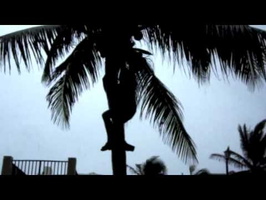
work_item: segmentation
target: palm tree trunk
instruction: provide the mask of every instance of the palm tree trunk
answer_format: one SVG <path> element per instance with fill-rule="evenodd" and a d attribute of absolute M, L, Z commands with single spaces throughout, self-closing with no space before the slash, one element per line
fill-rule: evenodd
<path fill-rule="evenodd" d="M 123 176 L 127 175 L 126 172 L 126 153 L 124 149 L 120 148 L 121 149 L 112 149 L 112 161 L 113 175 L 118 176 Z"/>
<path fill-rule="evenodd" d="M 228 145 L 228 149 L 227 147 L 226 151 L 224 151 L 225 156 L 226 170 L 226 175 L 230 174 L 229 173 L 228 164 L 230 156 L 230 149 Z"/>
<path fill-rule="evenodd" d="M 125 176 L 126 174 L 126 152 L 124 146 L 125 141 L 124 128 L 124 124 L 113 119 L 113 128 L 111 136 L 111 139 L 113 143 L 112 154 L 112 163 L 113 175 L 120 176 Z M 106 57 L 106 63 L 105 68 L 106 76 L 111 77 L 116 76 L 118 70 L 120 66 L 124 64 L 123 60 L 120 58 L 116 58 L 116 55 L 109 54 L 111 55 L 107 56 Z M 112 88 L 109 84 L 109 88 L 105 88 L 106 90 L 107 97 L 109 102 L 109 108 L 110 106 L 110 101 L 115 101 L 117 97 L 115 96 L 113 92 L 114 88 Z"/>
<path fill-rule="evenodd" d="M 113 139 L 113 143 L 114 143 L 112 151 L 112 159 L 113 175 L 118 176 L 123 176 L 127 175 L 126 172 L 126 152 L 124 146 L 124 137 L 123 124 L 114 124 L 114 134 L 112 135 Z"/>
<path fill-rule="evenodd" d="M 226 158 L 226 163 L 225 161 L 226 165 L 226 175 L 230 174 L 229 173 L 228 168 L 228 158 Z"/>

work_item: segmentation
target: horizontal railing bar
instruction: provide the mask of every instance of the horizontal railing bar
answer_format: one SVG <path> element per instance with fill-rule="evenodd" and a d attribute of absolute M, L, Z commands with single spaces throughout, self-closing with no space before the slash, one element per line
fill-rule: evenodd
<path fill-rule="evenodd" d="M 19 162 L 23 161 L 32 162 L 69 162 L 67 161 L 63 161 L 49 160 L 13 160 L 13 162 L 18 161 Z"/>

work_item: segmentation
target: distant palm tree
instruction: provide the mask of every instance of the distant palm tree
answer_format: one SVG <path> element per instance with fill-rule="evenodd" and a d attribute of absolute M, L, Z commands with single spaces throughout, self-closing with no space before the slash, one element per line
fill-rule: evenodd
<path fill-rule="evenodd" d="M 100 175 L 94 172 L 91 172 L 87 175 Z"/>
<path fill-rule="evenodd" d="M 124 123 L 134 116 L 136 108 L 135 98 L 143 116 L 150 119 L 152 123 L 156 125 L 163 139 L 185 162 L 192 161 L 197 161 L 195 146 L 182 122 L 181 105 L 174 96 L 155 75 L 148 61 L 149 52 L 134 47 L 134 41 L 143 40 L 150 50 L 159 50 L 163 57 L 167 57 L 175 63 L 186 60 L 190 71 L 201 84 L 208 81 L 212 70 L 216 71 L 216 63 L 218 59 L 223 74 L 227 76 L 232 73 L 247 84 L 253 86 L 266 79 L 265 66 L 266 48 L 266 32 L 246 25 L 179 25 L 174 23 L 166 24 L 148 24 L 142 25 L 122 23 L 112 23 L 108 25 L 87 24 L 83 25 L 65 25 L 41 26 L 11 33 L 0 37 L 0 62 L 6 72 L 7 65 L 11 69 L 10 61 L 13 55 L 19 73 L 21 68 L 21 60 L 25 65 L 27 70 L 31 70 L 31 61 L 33 57 L 41 66 L 44 62 L 43 52 L 46 54 L 42 81 L 49 85 L 53 84 L 47 96 L 47 100 L 52 111 L 52 118 L 54 122 L 65 127 L 69 127 L 69 120 L 73 105 L 77 101 L 80 94 L 98 81 L 101 64 L 105 61 L 105 73 L 104 84 L 110 109 L 103 115 L 108 135 L 108 140 L 101 150 L 112 150 L 113 174 L 118 175 L 126 175 L 126 150 L 134 150 L 133 146 L 126 143 L 124 137 Z M 119 74 L 123 71 L 130 75 L 130 79 L 125 78 L 120 79 Z M 58 59 L 68 54 L 68 57 L 56 67 Z M 130 95 L 121 95 L 121 91 L 130 92 Z M 120 80 L 124 80 L 123 91 L 121 87 Z M 119 112 L 113 110 L 114 104 Z"/>
<path fill-rule="evenodd" d="M 240 169 L 248 169 L 251 173 L 255 173 L 266 172 L 266 134 L 263 130 L 265 126 L 266 120 L 263 120 L 257 124 L 253 130 L 248 130 L 245 123 L 241 128 L 240 124 L 238 127 L 239 135 L 240 133 L 241 148 L 244 156 L 241 155 L 235 152 L 228 149 L 229 151 L 228 159 L 228 164 L 234 165 L 236 167 Z M 217 154 L 211 154 L 210 158 L 219 160 L 220 161 L 226 161 L 226 157 L 225 155 Z"/>
<path fill-rule="evenodd" d="M 153 156 L 145 161 L 144 163 L 140 164 L 136 164 L 136 168 L 134 168 L 128 165 L 127 166 L 132 173 L 136 175 L 145 175 L 149 176 L 162 175 L 166 175 L 167 173 L 167 168 L 163 161 L 160 158 L 159 160 L 159 156 Z"/>
<path fill-rule="evenodd" d="M 206 175 L 210 174 L 209 170 L 205 168 L 198 170 L 196 170 L 196 165 L 190 165 L 189 168 L 190 175 Z"/>

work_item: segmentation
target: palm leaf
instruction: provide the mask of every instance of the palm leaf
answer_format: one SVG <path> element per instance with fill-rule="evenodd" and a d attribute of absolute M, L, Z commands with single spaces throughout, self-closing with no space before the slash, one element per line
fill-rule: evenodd
<path fill-rule="evenodd" d="M 239 125 L 238 127 L 238 131 L 240 136 L 240 139 L 241 149 L 243 153 L 246 158 L 248 157 L 249 147 L 250 146 L 249 143 L 249 135 L 250 131 L 247 128 L 245 124 L 244 123 L 243 128 Z"/>
<path fill-rule="evenodd" d="M 211 154 L 210 159 L 214 159 L 220 161 L 224 161 L 225 163 L 225 159 L 226 160 L 224 155 L 213 153 L 215 154 Z"/>
<path fill-rule="evenodd" d="M 132 58 L 128 60 L 128 64 L 136 71 L 137 80 L 139 88 L 138 89 L 137 95 L 141 110 L 141 118 L 145 113 L 145 117 L 150 119 L 153 124 L 158 127 L 160 133 L 163 137 L 163 141 L 171 146 L 171 147 L 186 163 L 190 159 L 197 161 L 196 157 L 196 153 L 195 146 L 192 140 L 186 131 L 182 123 L 182 113 L 180 108 L 181 106 L 174 96 L 163 84 L 155 75 L 151 68 L 146 59 L 141 56 L 141 53 L 137 52 L 138 53 L 133 54 Z"/>
<path fill-rule="evenodd" d="M 256 125 L 254 129 L 254 132 L 257 133 L 257 134 L 262 132 L 264 128 L 266 123 L 266 119 L 263 120 Z"/>
<path fill-rule="evenodd" d="M 145 163 L 153 163 L 159 161 L 160 161 L 159 158 L 159 156 L 152 156 L 151 158 L 147 159 Z"/>
<path fill-rule="evenodd" d="M 258 165 L 265 155 L 266 143 L 266 139 L 263 139 L 266 137 L 263 132 L 263 129 L 265 125 L 265 120 L 259 122 L 252 131 L 247 130 L 246 126 L 244 123 L 243 128 L 239 125 L 238 130 L 240 135 L 241 147 L 244 155 L 247 160 L 249 160 L 250 165 L 254 166 Z"/>
<path fill-rule="evenodd" d="M 190 165 L 189 168 L 190 175 L 194 174 L 193 173 L 196 169 L 196 165 Z"/>
<path fill-rule="evenodd" d="M 136 165 L 136 170 L 138 173 L 138 175 L 145 175 L 143 169 L 143 165 L 141 164 L 136 164 L 135 167 Z"/>
<path fill-rule="evenodd" d="M 53 42 L 57 34 L 62 30 L 63 26 L 54 25 L 52 26 L 40 26 L 19 31 L 4 35 L 0 37 L 0 65 L 3 65 L 5 72 L 6 70 L 6 64 L 9 63 L 9 71 L 11 71 L 11 55 L 12 55 L 16 64 L 18 72 L 20 72 L 21 63 L 19 62 L 21 57 L 26 67 L 26 69 L 30 70 L 31 60 L 31 52 L 35 58 L 36 62 L 40 64 L 44 61 L 43 56 L 43 51 L 48 52 L 49 48 Z"/>
<path fill-rule="evenodd" d="M 52 44 L 52 45 L 47 54 L 47 57 L 44 69 L 42 80 L 45 83 L 49 83 L 51 80 L 52 72 L 52 68 L 55 64 L 58 58 L 63 57 L 75 46 L 75 43 L 79 43 L 85 36 L 90 38 L 91 42 L 93 37 L 89 37 L 93 34 L 92 33 L 96 31 L 96 27 L 94 27 L 86 25 L 77 25 L 73 26 L 63 26 L 61 30 L 58 33 Z"/>
<path fill-rule="evenodd" d="M 230 156 L 231 156 L 229 160 L 229 162 L 232 160 L 238 161 L 240 163 L 235 166 L 239 168 L 244 168 L 246 167 L 251 168 L 251 164 L 248 159 L 247 159 L 241 155 L 233 151 L 230 151 Z"/>
<path fill-rule="evenodd" d="M 247 84 L 252 86 L 266 79 L 265 64 L 265 59 L 266 53 L 265 48 L 266 32 L 256 29 L 246 25 L 205 25 L 192 25 L 178 25 L 173 23 L 173 24 L 149 26 L 143 27 L 144 37 L 150 49 L 159 49 L 163 56 L 167 56 L 172 60 L 182 62 L 184 58 L 189 62 L 191 71 L 198 80 L 202 82 L 209 80 L 210 74 L 211 60 L 216 57 L 220 63 L 223 74 L 227 76 L 231 72 L 235 77 L 239 78 Z"/>
<path fill-rule="evenodd" d="M 210 171 L 207 169 L 204 168 L 199 170 L 195 173 L 193 174 L 195 175 L 206 175 L 210 174 Z"/>
<path fill-rule="evenodd" d="M 101 58 L 98 52 L 94 48 L 93 43 L 86 37 L 82 42 L 80 42 L 69 57 L 60 65 L 55 69 L 53 73 L 52 80 L 54 81 L 59 78 L 59 79 L 52 87 L 47 95 L 47 99 L 50 107 L 52 111 L 52 118 L 55 123 L 60 124 L 67 129 L 69 126 L 69 119 L 70 113 L 72 109 L 73 104 L 77 101 L 79 95 L 83 90 L 88 88 L 92 84 L 96 82 L 98 77 L 99 68 L 101 65 Z"/>
<path fill-rule="evenodd" d="M 43 83 L 44 82 L 50 82 L 51 80 L 51 74 L 52 68 L 55 64 L 56 60 L 60 57 L 66 56 L 64 55 L 67 53 L 68 53 L 72 46 L 74 42 L 73 35 L 74 37 L 75 31 L 71 27 L 67 27 L 67 26 L 63 28 L 62 28 L 55 38 L 51 47 L 47 53 L 47 58 L 45 63 L 44 70 L 42 78 Z"/>
<path fill-rule="evenodd" d="M 167 174 L 167 170 L 166 166 L 163 161 L 159 159 L 159 156 L 152 156 L 151 158 L 147 159 L 145 163 L 142 164 L 142 168 L 144 173 L 144 175 L 157 175 L 162 174 L 160 175 L 165 175 Z"/>
<path fill-rule="evenodd" d="M 245 167 L 247 166 L 242 162 L 242 159 L 241 161 L 237 159 L 231 157 L 229 157 L 228 161 L 228 165 L 229 164 L 236 167 L 241 169 Z M 211 154 L 210 158 L 213 159 L 224 162 L 226 162 L 226 158 L 225 155 L 217 154 Z M 233 154 L 233 151 L 230 151 L 230 156 Z M 243 158 L 242 156 L 241 159 Z"/>
<path fill-rule="evenodd" d="M 238 128 L 239 134 L 240 132 L 241 146 L 242 150 L 244 154 L 244 158 L 237 158 L 238 160 L 242 159 L 242 163 L 243 161 L 249 169 L 254 170 L 258 169 L 262 167 L 263 169 L 264 162 L 266 155 L 266 136 L 264 132 L 263 131 L 265 124 L 265 120 L 262 120 L 262 121 L 258 123 L 252 131 L 248 131 L 245 124 L 243 125 L 243 129 L 240 125 Z"/>
<path fill-rule="evenodd" d="M 132 173 L 136 175 L 142 175 L 140 171 L 139 172 L 139 168 L 134 169 L 134 168 L 128 165 L 127 166 Z"/>
<path fill-rule="evenodd" d="M 263 120 L 256 125 L 253 131 L 250 132 L 249 139 L 249 145 L 248 158 L 252 161 L 254 166 L 255 166 L 259 165 L 261 160 L 265 157 L 266 143 L 265 135 L 263 131 L 265 124 L 266 120 Z"/>
<path fill-rule="evenodd" d="M 167 173 L 167 168 L 163 161 L 160 158 L 159 160 L 159 156 L 152 156 L 151 158 L 147 159 L 144 163 L 140 164 L 135 164 L 136 168 L 134 168 L 128 165 L 127 166 L 132 173 L 138 175 L 157 175 L 161 174 L 162 175 L 166 175 Z"/>

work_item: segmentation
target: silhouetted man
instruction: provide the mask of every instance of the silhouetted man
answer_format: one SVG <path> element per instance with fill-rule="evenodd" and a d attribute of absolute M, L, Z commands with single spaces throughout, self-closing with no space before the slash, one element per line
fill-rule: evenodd
<path fill-rule="evenodd" d="M 102 147 L 101 151 L 110 150 L 113 148 L 113 142 L 114 144 L 113 138 L 115 134 L 122 134 L 123 142 L 124 145 L 123 148 L 128 151 L 133 151 L 135 147 L 125 142 L 124 134 L 124 124 L 133 117 L 136 111 L 136 99 L 135 95 L 136 89 L 136 81 L 134 72 L 132 71 L 124 65 L 121 66 L 125 66 L 116 71 L 116 73 L 108 74 L 108 73 L 104 76 L 103 81 L 104 88 L 106 92 L 109 106 L 109 110 L 103 113 L 102 117 L 104 121 L 107 133 L 107 143 Z"/>

